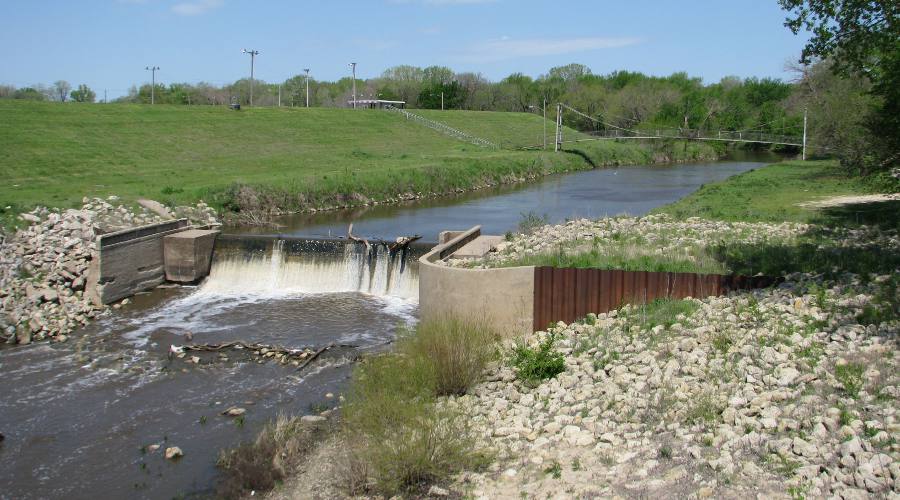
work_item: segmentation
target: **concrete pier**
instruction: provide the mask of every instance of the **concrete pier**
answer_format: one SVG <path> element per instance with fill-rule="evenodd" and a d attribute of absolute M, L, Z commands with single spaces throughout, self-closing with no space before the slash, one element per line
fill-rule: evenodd
<path fill-rule="evenodd" d="M 165 276 L 168 281 L 186 283 L 194 282 L 208 275 L 210 268 L 214 244 L 219 231 L 213 230 L 190 229 L 165 236 L 164 243 Z"/>

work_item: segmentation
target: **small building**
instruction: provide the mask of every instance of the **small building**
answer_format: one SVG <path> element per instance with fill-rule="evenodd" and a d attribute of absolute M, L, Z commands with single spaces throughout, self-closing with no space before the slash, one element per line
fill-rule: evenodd
<path fill-rule="evenodd" d="M 392 107 L 401 109 L 405 108 L 405 101 L 399 101 L 375 99 L 356 99 L 356 108 L 383 109 L 388 107 Z M 354 101 L 352 100 L 347 101 L 348 107 L 354 107 Z"/>

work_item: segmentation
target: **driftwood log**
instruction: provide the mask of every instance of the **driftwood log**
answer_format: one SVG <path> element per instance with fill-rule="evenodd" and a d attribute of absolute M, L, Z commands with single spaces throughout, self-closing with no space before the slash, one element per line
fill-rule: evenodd
<path fill-rule="evenodd" d="M 379 239 L 371 241 L 367 239 L 353 235 L 352 231 L 353 227 L 353 223 L 350 222 L 347 235 L 349 240 L 366 245 L 365 246 L 368 253 L 373 245 L 379 245 L 385 247 L 392 253 L 405 248 L 411 243 L 420 239 L 421 239 L 421 235 L 404 236 L 398 237 L 393 241 Z"/>
<path fill-rule="evenodd" d="M 324 352 L 336 347 L 345 348 L 355 348 L 359 346 L 348 344 L 330 344 L 319 349 L 307 348 L 291 349 L 258 343 L 248 343 L 240 341 L 232 341 L 218 344 L 195 344 L 179 346 L 173 344 L 170 348 L 170 354 L 182 357 L 188 352 L 213 352 L 225 350 L 242 350 L 251 352 L 257 355 L 275 359 L 283 364 L 293 361 L 301 363 L 297 366 L 297 371 L 301 371 Z"/>

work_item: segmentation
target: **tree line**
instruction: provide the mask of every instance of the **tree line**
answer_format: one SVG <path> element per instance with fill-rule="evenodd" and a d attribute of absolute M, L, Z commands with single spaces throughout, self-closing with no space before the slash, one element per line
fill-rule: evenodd
<path fill-rule="evenodd" d="M 704 85 L 702 80 L 682 72 L 663 77 L 651 76 L 636 72 L 618 71 L 605 75 L 596 75 L 586 65 L 573 63 L 551 69 L 536 79 L 518 72 L 495 82 L 477 73 L 458 73 L 447 67 L 435 66 L 423 68 L 405 65 L 389 68 L 376 78 L 357 80 L 357 99 L 403 100 L 409 108 L 523 112 L 540 113 L 545 105 L 552 107 L 558 102 L 564 102 L 590 116 L 593 120 L 574 114 L 566 116 L 566 124 L 582 130 L 602 130 L 608 127 L 634 128 L 647 127 L 681 127 L 694 129 L 751 130 L 764 132 L 797 134 L 802 122 L 802 114 L 795 102 L 796 85 L 773 79 L 727 77 L 714 84 Z M 249 104 L 250 79 L 241 79 L 229 84 L 187 83 L 157 84 L 153 91 L 155 102 L 161 104 L 202 105 Z M 279 83 L 254 80 L 254 104 L 258 106 L 306 106 L 306 76 L 298 75 Z M 316 107 L 346 107 L 352 99 L 353 80 L 349 77 L 334 81 L 309 80 L 309 105 Z M 65 101 L 68 94 L 75 101 L 94 102 L 94 93 L 84 86 L 71 93 L 58 83 L 43 89 L 33 87 L 0 91 L 0 97 L 47 99 Z M 151 84 L 133 86 L 128 94 L 114 102 L 150 103 Z M 90 93 L 87 98 L 81 95 L 76 100 L 76 92 Z"/>
<path fill-rule="evenodd" d="M 83 102 L 92 103 L 96 101 L 96 93 L 85 84 L 81 84 L 77 87 L 73 89 L 70 83 L 64 80 L 59 80 L 50 85 L 46 85 L 40 84 L 32 86 L 17 88 L 11 85 L 0 85 L 0 98 L 45 101 L 52 101 L 65 102 L 69 100 L 77 102 Z"/>

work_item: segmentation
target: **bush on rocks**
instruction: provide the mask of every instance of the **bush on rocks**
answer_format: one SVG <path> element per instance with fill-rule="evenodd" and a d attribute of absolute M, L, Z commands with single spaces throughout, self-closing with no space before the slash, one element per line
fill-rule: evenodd
<path fill-rule="evenodd" d="M 566 370 L 563 354 L 553 348 L 559 333 L 551 330 L 544 339 L 534 349 L 526 344 L 520 343 L 513 348 L 511 363 L 516 370 L 517 377 L 529 384 L 535 385 L 546 379 L 552 378 Z"/>
<path fill-rule="evenodd" d="M 389 496 L 404 490 L 415 489 L 446 478 L 456 472 L 477 467 L 484 463 L 485 455 L 479 450 L 467 416 L 452 406 L 434 404 L 438 395 L 456 395 L 465 393 L 477 380 L 492 355 L 494 334 L 478 324 L 455 319 L 444 319 L 420 324 L 415 331 L 401 338 L 394 353 L 369 358 L 356 368 L 343 412 L 350 443 L 354 444 L 356 456 L 369 467 L 359 469 L 369 471 L 378 491 Z"/>
<path fill-rule="evenodd" d="M 453 318 L 445 318 L 440 320 L 424 322 L 416 327 L 415 335 L 409 336 L 407 348 L 411 356 L 425 363 L 424 369 L 430 372 L 428 376 L 434 385 L 433 390 L 436 395 L 440 396 L 465 394 L 472 385 L 477 382 L 488 362 L 495 356 L 496 350 L 494 346 L 496 335 L 482 324 Z"/>

